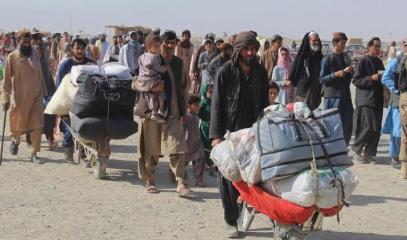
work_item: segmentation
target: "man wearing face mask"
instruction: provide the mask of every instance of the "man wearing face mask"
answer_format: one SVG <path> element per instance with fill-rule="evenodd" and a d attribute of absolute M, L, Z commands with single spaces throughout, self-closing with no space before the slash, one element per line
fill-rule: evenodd
<path fill-rule="evenodd" d="M 307 103 L 308 107 L 312 110 L 317 109 L 321 102 L 321 85 L 319 79 L 321 62 L 323 57 L 321 50 L 321 42 L 319 36 L 316 32 L 310 32 L 305 34 L 302 43 L 298 52 L 293 62 L 289 76 L 289 78 L 296 89 L 295 97 L 295 101 L 303 102 Z"/>
<path fill-rule="evenodd" d="M 95 64 L 93 61 L 85 57 L 85 52 L 86 44 L 85 40 L 79 38 L 75 38 L 71 43 L 73 54 L 72 58 L 67 59 L 61 63 L 58 69 L 56 77 L 56 85 L 58 88 L 66 74 L 70 73 L 73 66 L 91 64 Z M 69 130 L 68 130 L 62 121 L 60 124 L 60 129 L 63 134 L 63 140 L 62 145 L 64 148 L 65 159 L 68 161 L 73 161 L 73 157 L 74 145 L 72 137 Z M 69 123 L 69 117 L 64 116 L 64 120 Z"/>
<path fill-rule="evenodd" d="M 232 132 L 251 127 L 262 111 L 268 104 L 268 76 L 265 68 L 256 61 L 257 52 L 260 46 L 254 34 L 250 32 L 242 32 L 237 35 L 232 56 L 232 61 L 228 61 L 218 70 L 215 78 L 211 108 L 211 116 L 209 136 L 212 140 L 212 146 L 219 144 L 228 130 Z M 237 221 L 239 217 L 239 209 L 237 201 L 239 194 L 230 181 L 220 175 L 220 190 L 224 211 L 225 228 L 227 237 L 232 238 L 238 237 Z"/>
<path fill-rule="evenodd" d="M 138 75 L 139 69 L 139 65 L 138 60 L 140 56 L 140 55 L 144 53 L 144 49 L 137 39 L 137 35 L 136 32 L 130 32 L 129 34 L 130 40 L 127 44 L 120 49 L 119 58 L 119 63 L 130 68 L 131 73 L 133 76 Z"/>
<path fill-rule="evenodd" d="M 3 88 L 3 111 L 10 109 L 10 129 L 12 141 L 9 147 L 11 155 L 17 155 L 19 147 L 21 135 L 29 133 L 32 142 L 31 161 L 40 164 L 44 163 L 37 155 L 41 147 L 41 139 L 43 124 L 43 98 L 44 90 L 40 59 L 37 50 L 33 49 L 31 45 L 32 35 L 27 31 L 23 30 L 17 33 L 18 49 L 14 51 L 8 56 L 5 67 L 5 72 Z"/>

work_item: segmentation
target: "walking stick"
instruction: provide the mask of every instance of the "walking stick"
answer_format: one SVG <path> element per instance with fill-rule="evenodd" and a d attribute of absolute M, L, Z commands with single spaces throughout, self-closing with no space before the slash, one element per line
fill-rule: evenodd
<path fill-rule="evenodd" d="M 3 152 L 4 140 L 5 131 L 6 123 L 7 114 L 7 110 L 4 110 L 4 116 L 2 136 L 1 143 L 0 158 L 0 164 L 1 166 L 3 156 Z"/>

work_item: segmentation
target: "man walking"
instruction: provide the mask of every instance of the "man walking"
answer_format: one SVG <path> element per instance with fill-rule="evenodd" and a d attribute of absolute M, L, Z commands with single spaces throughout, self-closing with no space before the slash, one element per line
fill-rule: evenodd
<path fill-rule="evenodd" d="M 381 43 L 380 38 L 374 36 L 368 43 L 368 55 L 356 63 L 354 77 L 352 81 L 356 88 L 356 97 L 355 101 L 356 107 L 353 117 L 353 123 L 355 140 L 352 149 L 358 157 L 358 160 L 363 163 L 368 163 L 372 161 L 374 156 L 376 156 L 378 144 L 380 139 L 380 135 L 383 111 L 383 87 L 381 81 L 380 82 L 382 73 L 378 73 L 384 70 L 383 62 L 379 57 L 381 50 Z"/>
<path fill-rule="evenodd" d="M 256 60 L 256 55 L 260 46 L 254 34 L 250 32 L 242 32 L 237 35 L 232 56 L 232 61 L 227 62 L 218 71 L 215 78 L 213 95 L 211 107 L 210 138 L 213 139 L 212 144 L 214 146 L 218 144 L 223 140 L 223 136 L 228 130 L 232 132 L 245 128 L 251 127 L 262 111 L 268 104 L 268 78 L 266 70 Z M 237 202 L 239 194 L 230 181 L 220 175 L 220 190 L 224 211 L 224 217 L 227 236 L 231 238 L 238 237 L 237 222 L 239 215 L 239 210 Z"/>
<path fill-rule="evenodd" d="M 44 89 L 42 72 L 41 67 L 40 55 L 36 50 L 32 48 L 31 43 L 32 37 L 30 32 L 22 30 L 18 34 L 18 48 L 9 55 L 6 62 L 3 89 L 3 95 L 4 99 L 3 106 L 4 111 L 10 110 L 10 128 L 12 139 L 9 149 L 12 155 L 17 155 L 19 148 L 21 135 L 29 133 L 32 145 L 31 158 L 32 162 L 40 164 L 45 163 L 37 155 L 41 147 L 41 138 L 43 126 L 43 103 Z"/>

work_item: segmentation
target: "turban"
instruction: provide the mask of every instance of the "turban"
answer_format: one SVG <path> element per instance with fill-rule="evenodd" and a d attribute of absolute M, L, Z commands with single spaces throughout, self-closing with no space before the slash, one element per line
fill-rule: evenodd
<path fill-rule="evenodd" d="M 249 46 L 253 46 L 254 45 L 258 50 L 260 46 L 260 45 L 258 41 L 257 42 L 256 37 L 253 33 L 249 32 L 242 32 L 238 34 L 235 41 L 233 45 L 234 48 L 232 56 L 232 59 L 235 64 L 238 62 L 239 55 L 242 49 Z"/>

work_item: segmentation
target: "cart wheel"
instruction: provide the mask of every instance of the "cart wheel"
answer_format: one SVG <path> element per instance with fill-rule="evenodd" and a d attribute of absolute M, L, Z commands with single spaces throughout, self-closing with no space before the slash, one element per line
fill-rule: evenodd
<path fill-rule="evenodd" d="M 101 179 L 105 178 L 106 174 L 107 160 L 102 158 L 100 158 L 96 159 L 96 160 L 94 172 L 95 176 L 97 179 Z"/>
<path fill-rule="evenodd" d="M 292 230 L 288 232 L 281 236 L 273 238 L 276 240 L 305 240 L 305 235 L 297 232 L 297 231 Z"/>
<path fill-rule="evenodd" d="M 274 240 L 305 240 L 306 235 L 295 228 L 292 228 L 288 225 L 277 224 L 275 225 L 274 234 Z"/>

